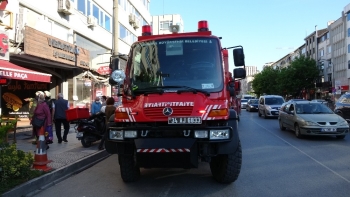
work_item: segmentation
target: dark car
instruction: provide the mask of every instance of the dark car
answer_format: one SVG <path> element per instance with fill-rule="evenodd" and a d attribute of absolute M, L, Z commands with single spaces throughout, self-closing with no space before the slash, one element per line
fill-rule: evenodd
<path fill-rule="evenodd" d="M 348 121 L 350 121 L 350 94 L 343 94 L 337 101 L 335 104 L 334 112 L 338 115 L 342 117 Z"/>
<path fill-rule="evenodd" d="M 259 99 L 249 99 L 246 106 L 246 111 L 252 112 L 253 111 L 258 111 L 258 103 Z"/>

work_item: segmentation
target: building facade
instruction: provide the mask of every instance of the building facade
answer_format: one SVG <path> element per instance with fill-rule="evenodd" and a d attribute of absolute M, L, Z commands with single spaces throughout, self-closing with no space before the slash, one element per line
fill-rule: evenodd
<path fill-rule="evenodd" d="M 131 45 L 141 33 L 141 25 L 150 24 L 151 18 L 149 11 L 149 0 L 118 0 L 118 26 L 113 30 L 113 1 L 98 0 L 42 0 L 38 1 L 22 0 L 10 0 L 4 8 L 0 8 L 0 15 L 3 23 L 0 30 L 8 39 L 8 63 L 20 67 L 22 71 L 49 77 L 49 83 L 42 84 L 42 79 L 32 83 L 37 83 L 35 90 L 50 91 L 53 99 L 60 91 L 69 102 L 71 107 L 89 107 L 94 98 L 102 95 L 113 96 L 113 91 L 108 83 L 109 63 L 112 52 L 113 36 L 115 30 L 115 38 L 118 39 L 116 51 L 120 54 L 128 54 Z M 15 87 L 20 84 L 23 89 L 26 84 L 17 82 L 13 77 L 8 87 Z M 0 64 L 0 73 L 8 74 L 2 69 L 6 62 Z M 34 97 L 35 91 L 31 90 L 25 96 Z M 125 64 L 125 60 L 120 62 L 122 69 Z M 20 94 L 15 92 L 10 88 L 12 94 Z"/>
<path fill-rule="evenodd" d="M 154 35 L 169 34 L 171 33 L 170 28 L 173 25 L 178 25 L 179 27 L 179 32 L 184 32 L 184 25 L 181 15 L 175 14 L 171 15 L 162 15 L 152 16 L 152 32 Z"/>

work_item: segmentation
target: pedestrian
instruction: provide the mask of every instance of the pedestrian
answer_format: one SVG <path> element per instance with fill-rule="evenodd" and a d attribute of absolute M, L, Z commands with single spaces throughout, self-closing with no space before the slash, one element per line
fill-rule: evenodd
<path fill-rule="evenodd" d="M 108 123 L 111 116 L 112 115 L 115 113 L 116 108 L 114 104 L 115 104 L 115 101 L 113 97 L 109 97 L 106 102 L 106 105 L 104 109 L 105 117 L 105 129 L 103 130 L 106 130 L 106 127 Z M 104 143 L 106 138 L 108 134 L 107 135 L 106 131 L 105 131 L 103 136 L 101 140 L 98 148 L 99 150 L 103 150 L 104 148 Z"/>
<path fill-rule="evenodd" d="M 68 100 L 64 99 L 62 93 L 59 93 L 56 100 L 52 103 L 52 113 L 53 121 L 55 124 L 56 135 L 58 140 L 59 145 L 60 143 L 61 145 L 62 141 L 67 142 L 67 137 L 69 130 L 70 126 L 69 123 L 66 118 L 66 110 L 70 109 L 69 108 L 69 105 Z M 63 138 L 61 132 L 61 127 L 62 123 L 64 129 Z"/>
<path fill-rule="evenodd" d="M 48 127 L 47 127 L 45 131 L 47 132 L 45 132 L 46 142 L 48 144 L 52 144 L 53 142 L 53 135 L 52 126 Z M 51 93 L 48 91 L 44 91 L 45 97 L 45 101 L 47 104 L 50 110 L 50 114 L 52 114 L 52 105 L 53 99 L 51 99 Z"/>
<path fill-rule="evenodd" d="M 106 96 L 102 96 L 101 99 L 101 106 L 106 106 L 106 102 L 107 98 Z"/>
<path fill-rule="evenodd" d="M 102 105 L 100 101 L 100 98 L 98 97 L 96 97 L 95 100 L 91 105 L 91 115 L 95 115 L 96 113 L 100 112 Z"/>
<path fill-rule="evenodd" d="M 32 120 L 32 124 L 34 127 L 36 136 L 39 136 L 40 132 L 40 130 L 43 126 L 45 130 L 48 127 L 52 126 L 52 120 L 50 112 L 48 107 L 45 101 L 45 95 L 43 94 L 39 94 L 36 108 L 35 108 Z M 38 119 L 40 123 L 41 121 L 42 123 L 38 125 L 36 125 Z M 47 146 L 47 150 L 49 147 L 50 146 Z"/>
<path fill-rule="evenodd" d="M 31 124 L 33 117 L 35 108 L 36 108 L 38 102 L 38 98 L 40 94 L 45 94 L 41 91 L 37 91 L 34 98 L 25 98 L 24 100 L 28 102 L 29 102 L 29 113 L 28 117 L 30 124 Z M 32 137 L 36 138 L 34 140 L 33 142 L 32 140 L 32 144 L 37 144 L 38 136 L 37 137 L 36 132 L 34 127 L 32 124 Z"/>

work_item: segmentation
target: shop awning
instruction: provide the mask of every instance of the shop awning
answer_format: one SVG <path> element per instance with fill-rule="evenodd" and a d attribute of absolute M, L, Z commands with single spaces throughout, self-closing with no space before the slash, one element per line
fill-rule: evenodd
<path fill-rule="evenodd" d="M 41 82 L 45 82 L 50 83 L 51 81 L 51 74 L 48 74 L 35 71 L 16 65 L 8 61 L 2 60 L 0 60 L 0 77 L 11 79 L 22 80 L 32 81 Z"/>

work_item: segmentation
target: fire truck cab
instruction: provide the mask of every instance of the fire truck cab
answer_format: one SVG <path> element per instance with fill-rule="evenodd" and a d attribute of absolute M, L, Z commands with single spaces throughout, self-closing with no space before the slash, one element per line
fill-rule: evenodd
<path fill-rule="evenodd" d="M 237 128 L 238 113 L 231 107 L 230 98 L 236 95 L 234 78 L 244 78 L 246 74 L 245 69 L 243 46 L 236 46 L 222 49 L 220 38 L 213 35 L 209 29 L 207 21 L 198 21 L 198 32 L 180 33 L 176 32 L 164 35 L 152 35 L 150 26 L 142 26 L 143 33 L 131 47 L 125 70 L 114 69 L 110 78 L 111 85 L 117 85 L 120 90 L 121 104 L 117 107 L 114 115 L 107 126 L 105 148 L 110 154 L 118 154 L 121 176 L 124 182 L 134 182 L 140 177 L 140 168 L 197 168 L 199 161 L 208 162 L 214 179 L 222 183 L 231 183 L 237 179 L 241 170 L 242 156 L 241 144 Z M 228 61 L 228 49 L 233 49 L 234 63 L 238 68 L 233 69 L 234 79 L 230 75 Z M 117 58 L 110 63 L 112 67 L 119 67 Z"/>

